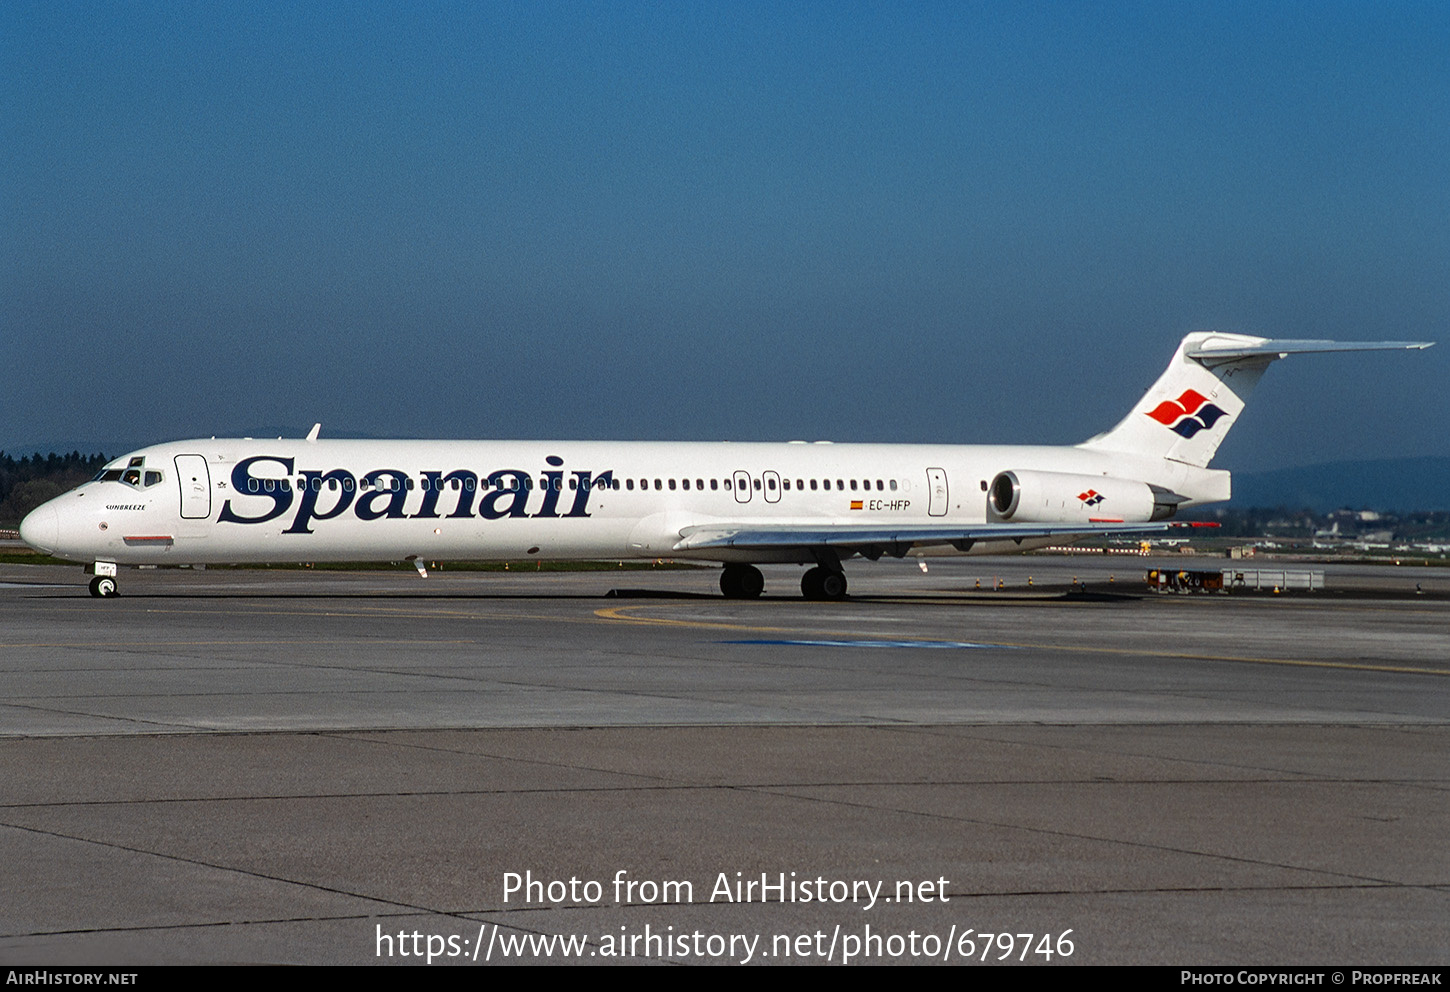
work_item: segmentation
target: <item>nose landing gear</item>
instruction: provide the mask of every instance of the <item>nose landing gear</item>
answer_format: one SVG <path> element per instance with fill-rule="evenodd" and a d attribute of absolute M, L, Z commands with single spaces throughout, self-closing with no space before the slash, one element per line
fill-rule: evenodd
<path fill-rule="evenodd" d="M 85 571 L 94 575 L 89 584 L 89 592 L 92 597 L 103 598 L 111 598 L 118 595 L 118 585 L 116 577 L 118 568 L 115 562 L 97 561 L 94 565 L 88 566 Z"/>

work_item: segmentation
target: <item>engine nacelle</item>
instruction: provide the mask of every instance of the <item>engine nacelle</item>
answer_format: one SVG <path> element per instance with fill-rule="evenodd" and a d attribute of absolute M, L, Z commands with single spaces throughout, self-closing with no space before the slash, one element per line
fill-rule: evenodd
<path fill-rule="evenodd" d="M 997 474 L 989 488 L 987 502 L 987 520 L 1025 523 L 1147 522 L 1171 517 L 1185 497 L 1151 484 L 1102 476 L 1032 471 L 1007 471 Z"/>

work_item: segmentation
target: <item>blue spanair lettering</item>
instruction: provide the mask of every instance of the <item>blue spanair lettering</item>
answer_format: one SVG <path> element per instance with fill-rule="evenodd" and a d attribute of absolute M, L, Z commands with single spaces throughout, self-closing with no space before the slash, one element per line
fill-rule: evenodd
<path fill-rule="evenodd" d="M 572 506 L 566 515 L 568 517 L 588 517 L 587 503 L 594 487 L 612 488 L 613 482 L 612 469 L 592 479 L 590 471 L 574 471 L 577 488 Z"/>
<path fill-rule="evenodd" d="M 308 524 L 314 520 L 326 520 L 337 516 L 349 509 L 354 497 L 355 480 L 351 473 L 343 469 L 335 469 L 328 472 L 304 471 L 302 475 L 304 482 L 298 508 L 291 524 L 283 533 L 314 533 Z M 325 491 L 334 495 L 330 509 L 320 511 L 317 508 L 319 498 Z"/>
<path fill-rule="evenodd" d="M 436 508 L 442 487 L 442 471 L 426 471 L 421 472 L 422 480 L 422 499 L 419 507 L 416 512 L 411 515 L 415 518 L 437 519 L 438 515 Z"/>
<path fill-rule="evenodd" d="M 362 481 L 365 489 L 369 486 L 378 487 L 379 482 L 384 478 L 395 480 L 395 484 L 378 488 L 371 492 L 358 496 L 355 509 L 356 516 L 362 520 L 373 520 L 385 517 L 399 519 L 405 517 L 404 507 L 408 492 L 407 487 L 408 475 L 400 470 L 388 469 L 379 469 L 366 474 Z M 381 509 L 376 508 L 375 504 L 384 499 L 388 500 L 387 505 Z"/>
<path fill-rule="evenodd" d="M 272 500 L 272 508 L 260 516 L 244 516 L 232 510 L 232 500 L 225 501 L 218 517 L 218 523 L 231 522 L 248 524 L 267 522 L 283 514 L 292 504 L 294 494 L 290 487 L 273 486 L 272 490 L 265 490 L 261 485 L 262 477 L 251 475 L 252 465 L 261 462 L 270 462 L 281 466 L 289 477 L 294 472 L 294 460 L 290 458 L 279 458 L 275 456 L 260 455 L 251 457 L 238 462 L 232 471 L 231 484 L 235 493 L 253 495 Z"/>
<path fill-rule="evenodd" d="M 490 491 L 480 500 L 479 515 L 486 519 L 499 519 L 505 517 L 524 517 L 532 479 L 526 471 L 509 469 L 495 471 L 488 476 L 487 481 Z"/>
<path fill-rule="evenodd" d="M 473 516 L 472 504 L 478 484 L 478 476 L 471 471 L 460 469 L 444 474 L 440 471 L 423 471 L 422 500 L 417 511 L 412 514 L 413 518 L 438 519 L 438 503 L 445 490 L 451 488 L 457 494 L 452 512 L 447 515 L 451 518 L 469 518 Z"/>
<path fill-rule="evenodd" d="M 473 514 L 472 505 L 479 478 L 472 471 L 466 470 L 456 470 L 443 477 L 442 483 L 446 484 L 452 483 L 457 487 L 458 499 L 453 510 L 449 515 L 450 518 L 471 518 Z"/>
<path fill-rule="evenodd" d="M 562 480 L 564 475 L 563 471 L 543 471 L 541 475 L 541 481 L 540 485 L 543 492 L 543 500 L 541 506 L 532 516 L 538 518 L 549 518 L 558 517 L 557 506 L 559 495 L 562 490 Z M 546 457 L 546 463 L 551 466 L 557 468 L 563 465 L 563 458 L 552 455 Z"/>
<path fill-rule="evenodd" d="M 295 471 L 294 459 L 263 455 L 239 461 L 231 473 L 231 483 L 238 496 L 271 499 L 271 509 L 250 517 L 239 510 L 249 505 L 244 499 L 225 501 L 217 521 L 248 524 L 272 521 L 297 505 L 285 534 L 312 534 L 315 522 L 336 518 L 351 509 L 359 520 L 402 519 L 408 516 L 405 505 L 413 488 L 410 474 L 398 469 L 375 469 L 358 479 L 347 469 Z M 479 496 L 477 515 L 485 519 L 589 517 L 588 503 L 594 490 L 614 488 L 613 470 L 596 475 L 586 470 L 573 470 L 568 487 L 572 494 L 567 512 L 560 514 L 565 472 L 559 456 L 548 456 L 547 461 L 553 470 L 542 472 L 538 480 L 541 498 L 533 515 L 527 509 L 535 487 L 535 478 L 523 469 L 500 469 L 483 478 L 468 469 L 421 471 L 420 500 L 412 517 L 435 519 L 446 509 L 450 518 L 473 518 L 475 496 Z M 279 466 L 263 475 L 254 467 L 261 463 Z M 451 507 L 442 494 L 452 488 L 454 496 Z M 289 477 L 299 476 L 295 490 Z"/>

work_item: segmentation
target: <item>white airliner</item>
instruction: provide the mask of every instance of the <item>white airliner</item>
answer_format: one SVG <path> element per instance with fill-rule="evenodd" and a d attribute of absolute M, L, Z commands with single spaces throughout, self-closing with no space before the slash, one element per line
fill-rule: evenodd
<path fill-rule="evenodd" d="M 118 565 L 412 560 L 423 575 L 425 561 L 687 559 L 723 563 L 720 586 L 727 598 L 755 598 L 764 588 L 759 563 L 807 564 L 800 586 L 810 600 L 845 597 L 844 560 L 931 554 L 1002 554 L 1081 536 L 1159 531 L 1179 509 L 1230 498 L 1230 474 L 1207 467 L 1268 364 L 1293 353 L 1426 348 L 1432 343 L 1278 340 L 1201 331 L 1185 337 L 1163 375 L 1116 428 L 1068 447 L 778 443 L 321 440 L 318 427 L 299 440 L 205 439 L 155 445 L 113 460 L 91 481 L 39 507 L 21 522 L 21 538 L 37 549 L 87 564 L 93 596 L 115 596 Z"/>

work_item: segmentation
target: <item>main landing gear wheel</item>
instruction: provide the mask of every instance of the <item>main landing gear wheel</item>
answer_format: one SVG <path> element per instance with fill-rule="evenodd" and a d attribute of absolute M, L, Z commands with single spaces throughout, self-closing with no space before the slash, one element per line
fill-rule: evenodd
<path fill-rule="evenodd" d="M 111 598 L 118 595 L 118 586 L 115 578 L 107 576 L 95 576 L 89 583 L 90 596 L 101 598 Z"/>
<path fill-rule="evenodd" d="M 827 600 L 838 601 L 845 598 L 847 589 L 847 581 L 844 573 L 820 567 L 813 567 L 802 576 L 801 585 L 803 596 L 809 600 Z"/>
<path fill-rule="evenodd" d="M 748 565 L 725 565 L 720 580 L 720 589 L 727 599 L 751 599 L 760 597 L 764 587 L 764 579 L 762 573 L 755 567 Z"/>

